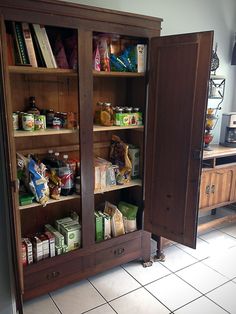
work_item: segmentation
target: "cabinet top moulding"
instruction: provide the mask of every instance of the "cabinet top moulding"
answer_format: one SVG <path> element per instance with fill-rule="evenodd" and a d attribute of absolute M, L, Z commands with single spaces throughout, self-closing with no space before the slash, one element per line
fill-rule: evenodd
<path fill-rule="evenodd" d="M 136 72 L 115 72 L 97 71 L 93 70 L 93 76 L 96 77 L 143 77 L 145 76 L 145 72 L 140 73 Z"/>
<path fill-rule="evenodd" d="M 70 76 L 74 76 L 76 77 L 78 75 L 76 71 L 76 70 L 69 69 L 49 68 L 36 67 L 18 66 L 9 66 L 9 71 L 10 73 L 21 74 L 40 74 L 51 75 Z"/>

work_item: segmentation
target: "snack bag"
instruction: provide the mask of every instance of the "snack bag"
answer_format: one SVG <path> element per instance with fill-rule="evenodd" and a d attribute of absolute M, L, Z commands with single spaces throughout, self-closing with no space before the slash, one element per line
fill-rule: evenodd
<path fill-rule="evenodd" d="M 47 181 L 44 175 L 43 174 L 45 171 L 44 167 L 45 167 L 42 163 L 38 166 L 36 162 L 31 158 L 30 159 L 28 165 L 28 169 L 30 173 L 31 180 L 29 184 L 31 190 L 35 197 L 36 201 L 43 205 L 45 207 L 48 201 L 48 199 L 49 191 Z"/>
<path fill-rule="evenodd" d="M 50 193 L 50 197 L 53 199 L 59 200 L 60 199 L 61 187 L 61 180 L 57 175 L 55 170 L 51 170 L 48 174 L 49 181 L 48 184 Z"/>
<path fill-rule="evenodd" d="M 114 237 L 119 236 L 125 234 L 123 219 L 123 215 L 122 214 L 116 206 L 108 202 L 105 202 L 105 206 L 104 213 L 109 215 L 110 217 L 111 215 L 111 226 L 112 236 Z"/>
<path fill-rule="evenodd" d="M 129 182 L 130 180 L 132 165 L 128 155 L 128 145 L 123 142 L 118 136 L 114 135 L 112 137 L 112 141 L 110 153 L 110 159 L 112 163 L 113 164 L 118 166 L 119 168 L 119 172 L 117 172 L 117 174 L 116 178 L 117 184 L 123 184 Z"/>
<path fill-rule="evenodd" d="M 127 233 L 132 232 L 136 230 L 137 230 L 136 216 L 137 216 L 138 207 L 134 205 L 121 201 L 118 205 L 118 209 L 120 210 L 123 215 L 124 226 L 126 234 Z"/>

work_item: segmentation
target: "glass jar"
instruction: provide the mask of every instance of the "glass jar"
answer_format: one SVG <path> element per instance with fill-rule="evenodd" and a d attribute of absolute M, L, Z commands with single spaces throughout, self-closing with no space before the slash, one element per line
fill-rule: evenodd
<path fill-rule="evenodd" d="M 103 106 L 103 102 L 97 102 L 95 112 L 94 119 L 94 123 L 98 125 L 102 124 L 101 123 L 101 113 Z"/>
<path fill-rule="evenodd" d="M 101 121 L 101 125 L 106 126 L 112 126 L 113 124 L 113 112 L 112 108 L 111 103 L 104 103 L 102 109 L 100 117 Z"/>

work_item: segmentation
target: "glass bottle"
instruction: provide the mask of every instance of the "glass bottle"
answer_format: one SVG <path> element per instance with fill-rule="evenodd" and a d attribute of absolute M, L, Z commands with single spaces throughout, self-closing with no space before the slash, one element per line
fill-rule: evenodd
<path fill-rule="evenodd" d="M 36 115 L 40 115 L 40 111 L 37 107 L 36 105 L 36 101 L 34 96 L 30 96 L 29 99 L 29 104 L 27 112 L 28 113 Z"/>

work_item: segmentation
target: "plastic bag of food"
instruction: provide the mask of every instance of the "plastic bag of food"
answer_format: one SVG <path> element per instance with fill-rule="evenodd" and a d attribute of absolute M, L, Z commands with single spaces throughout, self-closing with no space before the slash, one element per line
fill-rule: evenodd
<path fill-rule="evenodd" d="M 17 178 L 19 181 L 19 192 L 25 193 L 30 191 L 29 188 L 30 177 L 28 169 L 29 158 L 26 157 L 21 154 L 17 153 L 17 157 L 16 155 L 17 161 Z"/>
<path fill-rule="evenodd" d="M 41 162 L 38 166 L 37 164 L 31 157 L 28 164 L 28 169 L 30 173 L 30 181 L 29 185 L 31 190 L 35 197 L 36 201 L 43 205 L 44 206 L 46 206 L 48 199 L 49 191 L 48 187 L 47 180 L 43 174 L 45 171 L 45 167 Z"/>
<path fill-rule="evenodd" d="M 110 217 L 111 215 L 111 226 L 112 236 L 114 237 L 119 236 L 125 234 L 123 219 L 123 215 L 122 214 L 116 206 L 108 202 L 105 202 L 105 206 L 104 213 L 109 215 Z"/>
<path fill-rule="evenodd" d="M 57 200 L 60 199 L 61 187 L 61 180 L 57 175 L 55 170 L 51 170 L 48 174 L 49 181 L 48 184 L 50 193 L 50 197 Z"/>
<path fill-rule="evenodd" d="M 136 230 L 137 230 L 136 216 L 137 216 L 138 207 L 135 205 L 121 201 L 118 205 L 118 209 L 120 210 L 123 215 L 124 226 L 126 234 L 127 233 L 132 232 Z"/>
<path fill-rule="evenodd" d="M 117 172 L 116 178 L 117 184 L 123 184 L 129 182 L 130 180 L 132 165 L 128 155 L 128 145 L 123 142 L 118 136 L 114 135 L 113 134 L 112 139 L 110 154 L 110 159 L 113 165 L 117 165 L 119 168 L 119 172 Z"/>

